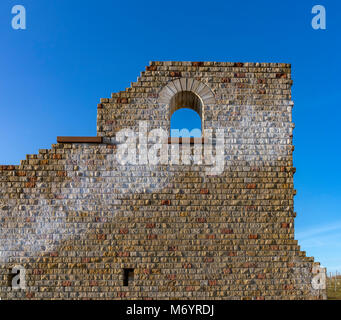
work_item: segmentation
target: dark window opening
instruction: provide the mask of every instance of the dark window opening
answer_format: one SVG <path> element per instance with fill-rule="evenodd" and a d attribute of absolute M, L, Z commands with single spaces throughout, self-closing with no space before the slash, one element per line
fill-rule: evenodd
<path fill-rule="evenodd" d="M 124 271 L 123 286 L 129 286 L 134 279 L 134 269 L 130 268 L 125 268 Z"/>
<path fill-rule="evenodd" d="M 14 277 L 20 274 L 20 270 L 17 271 L 17 273 L 12 273 L 12 270 L 10 270 L 10 273 L 8 277 L 8 286 L 11 287 L 12 287 L 12 284 Z M 20 283 L 20 277 L 17 282 L 18 286 Z"/>

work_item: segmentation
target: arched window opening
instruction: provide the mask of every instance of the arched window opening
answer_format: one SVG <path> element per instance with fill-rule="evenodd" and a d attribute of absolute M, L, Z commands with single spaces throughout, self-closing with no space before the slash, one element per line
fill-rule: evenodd
<path fill-rule="evenodd" d="M 201 100 L 195 93 L 188 91 L 181 91 L 173 96 L 170 102 L 170 118 L 171 123 L 170 130 L 171 128 L 170 137 L 202 137 L 202 104 Z"/>
<path fill-rule="evenodd" d="M 171 118 L 171 137 L 202 137 L 201 126 L 201 120 L 199 114 L 193 110 L 186 108 L 181 109 L 174 112 Z"/>

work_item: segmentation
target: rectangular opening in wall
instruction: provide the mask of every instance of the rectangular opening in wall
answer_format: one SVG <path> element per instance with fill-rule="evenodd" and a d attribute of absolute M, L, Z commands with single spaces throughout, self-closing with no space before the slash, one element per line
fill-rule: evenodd
<path fill-rule="evenodd" d="M 8 272 L 10 272 L 8 276 L 8 285 L 9 287 L 13 287 L 13 281 L 14 277 L 16 277 L 19 273 L 20 275 L 20 271 L 19 271 L 16 273 L 12 273 L 12 269 Z M 20 278 L 17 279 L 19 280 L 15 282 L 19 285 L 20 283 Z"/>
<path fill-rule="evenodd" d="M 126 268 L 122 271 L 124 271 L 123 285 L 125 286 L 129 286 L 134 279 L 134 269 L 132 268 Z"/>

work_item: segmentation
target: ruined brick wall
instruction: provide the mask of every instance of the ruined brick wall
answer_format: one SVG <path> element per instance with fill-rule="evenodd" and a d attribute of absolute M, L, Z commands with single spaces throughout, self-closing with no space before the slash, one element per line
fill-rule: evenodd
<path fill-rule="evenodd" d="M 98 107 L 97 126 L 98 136 L 103 138 L 103 143 L 56 143 L 52 148 L 27 157 L 19 166 L 0 166 L 0 298 L 5 299 L 21 298 L 34 299 L 177 299 L 321 299 L 326 297 L 324 289 L 314 289 L 312 282 L 320 265 L 301 251 L 294 236 L 293 175 L 295 171 L 293 167 L 291 77 L 290 65 L 279 63 L 167 62 L 152 62 L 130 88 L 102 100 Z M 193 108 L 201 114 L 204 137 L 211 141 L 217 139 L 217 129 L 224 131 L 224 167 L 222 172 L 216 172 L 208 164 L 151 164 L 143 162 L 121 164 L 117 155 L 120 145 L 116 134 L 123 129 L 146 131 L 161 127 L 169 131 L 175 95 L 190 92 L 200 99 Z M 11 287 L 11 269 L 18 264 L 26 269 L 26 288 L 15 290 Z M 125 269 L 134 269 L 134 278 L 124 285 Z M 137 159 L 143 158 L 143 143 L 137 151 Z M 187 146 L 179 145 L 180 152 Z M 149 148 L 151 143 L 147 141 L 145 147 Z"/>

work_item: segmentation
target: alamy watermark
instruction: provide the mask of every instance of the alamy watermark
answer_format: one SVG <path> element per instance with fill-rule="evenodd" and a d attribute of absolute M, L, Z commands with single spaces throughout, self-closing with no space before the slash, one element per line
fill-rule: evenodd
<path fill-rule="evenodd" d="M 311 24 L 313 29 L 315 30 L 322 29 L 320 30 L 325 30 L 326 28 L 326 10 L 324 6 L 322 5 L 315 5 L 312 9 L 312 14 L 316 14 L 315 15 L 312 20 Z"/>
<path fill-rule="evenodd" d="M 20 265 L 17 265 L 12 268 L 11 273 L 15 275 L 14 276 L 12 279 L 11 284 L 13 290 L 26 289 L 26 271 L 24 267 Z"/>
<path fill-rule="evenodd" d="M 160 165 L 165 165 L 169 164 L 174 165 L 205 165 L 205 173 L 208 175 L 216 175 L 220 174 L 224 171 L 225 133 L 224 129 L 216 129 L 215 132 L 211 129 L 205 130 L 205 140 L 195 138 L 192 143 L 189 137 L 192 133 L 185 129 L 181 129 L 181 135 L 188 137 L 182 138 L 181 149 L 176 137 L 174 137 L 169 145 L 168 140 L 168 132 L 161 128 L 156 128 L 148 132 L 148 121 L 140 121 L 138 134 L 131 129 L 126 128 L 119 131 L 116 135 L 116 142 L 118 145 L 116 156 L 117 161 L 121 165 Z M 179 136 L 180 130 L 172 130 L 172 134 Z M 191 150 L 191 144 L 194 146 Z"/>
<path fill-rule="evenodd" d="M 25 30 L 26 28 L 26 10 L 24 6 L 22 5 L 16 5 L 12 7 L 11 13 L 15 15 L 14 16 L 12 19 L 11 24 L 13 29 L 16 30 L 21 30 L 19 29 Z"/>
<path fill-rule="evenodd" d="M 318 266 L 314 266 L 312 271 L 315 276 L 313 277 L 311 282 L 313 289 L 319 290 L 323 290 L 326 289 L 326 269 Z"/>
<path fill-rule="evenodd" d="M 12 19 L 11 24 L 13 29 L 16 30 L 25 30 L 26 28 L 26 10 L 24 6 L 22 5 L 14 5 L 12 8 L 11 13 L 15 15 Z M 325 30 L 326 28 L 326 10 L 324 6 L 322 5 L 315 5 L 312 9 L 312 14 L 315 14 L 311 22 L 312 28 L 315 30 L 320 30 L 318 29 Z"/>

